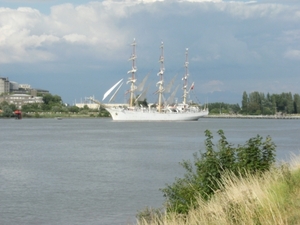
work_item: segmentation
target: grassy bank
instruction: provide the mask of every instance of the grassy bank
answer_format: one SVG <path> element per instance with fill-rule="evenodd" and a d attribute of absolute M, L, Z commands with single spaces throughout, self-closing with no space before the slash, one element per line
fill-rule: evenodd
<path fill-rule="evenodd" d="M 149 215 L 142 220 L 138 221 L 139 225 L 214 225 L 238 225 L 242 224 L 247 225 L 295 225 L 300 224 L 300 160 L 296 159 L 290 166 L 286 165 L 274 168 L 270 171 L 265 173 L 261 176 L 255 176 L 249 175 L 244 178 L 240 179 L 232 175 L 225 176 L 222 180 L 223 186 L 209 201 L 204 201 L 198 197 L 198 203 L 195 208 L 189 211 L 187 215 L 183 216 L 178 214 L 165 214 L 153 213 L 149 209 Z"/>
<path fill-rule="evenodd" d="M 89 118 L 104 117 L 108 117 L 105 115 L 103 115 L 98 112 L 96 112 L 72 113 L 70 112 L 66 113 L 56 112 L 58 113 L 52 112 L 35 112 L 33 113 L 23 113 L 23 118 L 55 118 L 59 117 L 64 118 Z"/>

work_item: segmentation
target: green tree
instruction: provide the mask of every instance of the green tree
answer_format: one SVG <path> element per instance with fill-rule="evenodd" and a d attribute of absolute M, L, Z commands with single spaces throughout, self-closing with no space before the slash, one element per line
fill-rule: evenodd
<path fill-rule="evenodd" d="M 61 104 L 62 102 L 62 101 L 61 97 L 57 95 L 46 94 L 43 96 L 43 100 L 44 104 L 49 105 L 57 103 L 55 104 Z"/>
<path fill-rule="evenodd" d="M 284 113 L 291 113 L 293 106 L 293 101 L 290 97 L 292 96 L 288 93 L 283 93 L 279 94 L 274 94 L 274 99 L 275 97 L 277 111 Z"/>
<path fill-rule="evenodd" d="M 238 113 L 242 110 L 241 109 L 239 105 L 240 104 L 233 104 L 229 106 L 230 110 L 230 112 L 237 114 Z"/>
<path fill-rule="evenodd" d="M 4 117 L 12 117 L 13 115 L 13 111 L 9 105 L 4 105 L 2 108 L 3 111 L 2 114 Z"/>
<path fill-rule="evenodd" d="M 209 103 L 208 106 L 210 114 L 236 114 L 240 112 L 241 110 L 239 105 L 237 104 L 229 104 L 222 102 L 217 102 L 215 103 Z"/>
<path fill-rule="evenodd" d="M 258 115 L 262 113 L 262 103 L 264 100 L 264 94 L 256 91 L 249 94 L 248 109 L 248 113 L 252 115 Z"/>
<path fill-rule="evenodd" d="M 76 106 L 70 106 L 69 108 L 69 112 L 78 113 L 80 110 L 80 108 Z"/>
<path fill-rule="evenodd" d="M 54 112 L 61 112 L 62 110 L 61 111 L 61 106 L 55 105 L 51 107 L 51 111 Z"/>
<path fill-rule="evenodd" d="M 9 106 L 12 110 L 13 111 L 17 110 L 17 106 L 14 104 L 9 104 Z"/>
<path fill-rule="evenodd" d="M 248 96 L 246 92 L 244 90 L 242 100 L 242 112 L 245 114 L 249 113 L 248 112 Z"/>
<path fill-rule="evenodd" d="M 4 106 L 8 106 L 9 105 L 8 102 L 4 101 L 0 103 L 0 109 L 3 109 Z"/>
<path fill-rule="evenodd" d="M 278 112 L 290 114 L 300 112 L 300 102 L 299 98 L 300 98 L 299 94 L 295 94 L 294 97 L 291 92 L 287 93 L 275 94 L 270 94 L 268 93 L 265 97 L 265 94 L 256 91 L 249 94 L 249 97 L 246 92 L 243 93 L 242 102 L 242 113 L 246 114 L 255 115 L 263 114 L 264 115 L 269 115 L 274 114 Z"/>
<path fill-rule="evenodd" d="M 22 111 L 27 112 L 34 112 L 38 111 L 38 110 L 40 106 L 38 103 L 34 103 L 30 104 L 26 104 L 22 106 Z"/>
<path fill-rule="evenodd" d="M 273 94 L 271 97 L 272 101 L 272 105 L 274 114 L 276 114 L 277 113 L 277 109 L 276 98 Z"/>
<path fill-rule="evenodd" d="M 111 115 L 110 114 L 105 108 L 101 107 L 100 107 L 99 111 L 99 115 L 97 116 L 102 117 L 110 117 Z"/>
<path fill-rule="evenodd" d="M 294 113 L 294 102 L 291 92 L 290 92 L 286 94 L 286 103 L 287 101 L 286 105 L 287 103 L 286 110 L 289 115 L 290 114 Z"/>
<path fill-rule="evenodd" d="M 299 94 L 295 94 L 294 97 L 294 112 L 299 114 L 300 112 L 300 95 Z"/>

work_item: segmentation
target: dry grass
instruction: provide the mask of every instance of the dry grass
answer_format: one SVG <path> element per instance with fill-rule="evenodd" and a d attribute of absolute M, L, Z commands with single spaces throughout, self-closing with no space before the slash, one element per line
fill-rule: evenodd
<path fill-rule="evenodd" d="M 300 225 L 300 161 L 298 156 L 292 161 L 291 166 L 283 165 L 278 168 L 276 168 L 260 177 L 248 175 L 246 178 L 240 179 L 232 175 L 227 176 L 223 178 L 224 188 L 216 193 L 210 201 L 205 201 L 200 198 L 198 200 L 198 205 L 195 209 L 190 211 L 186 216 L 170 214 L 157 217 L 150 222 L 144 221 L 139 221 L 138 225 L 230 225 Z"/>

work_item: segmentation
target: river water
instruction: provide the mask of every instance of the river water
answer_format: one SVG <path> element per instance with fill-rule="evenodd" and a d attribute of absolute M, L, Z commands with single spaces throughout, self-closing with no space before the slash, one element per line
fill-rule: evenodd
<path fill-rule="evenodd" d="M 217 143 L 218 139 L 217 130 L 223 129 L 228 140 L 233 144 L 244 144 L 246 140 L 259 134 L 264 137 L 270 135 L 277 146 L 277 161 L 288 161 L 292 152 L 299 155 L 300 145 L 300 120 L 244 119 L 215 119 L 203 118 L 196 122 L 114 122 L 109 119 L 24 119 L 20 120 L 8 119 L 0 119 L 0 225 L 7 225 L 21 224 L 26 225 L 42 224 L 57 225 L 83 225 L 87 224 L 104 225 L 134 224 L 137 211 L 141 210 L 147 206 L 156 207 L 162 206 L 164 199 L 159 189 L 165 187 L 166 183 L 172 183 L 175 177 L 181 177 L 184 171 L 178 163 L 185 159 L 192 159 L 193 154 L 204 148 L 204 132 L 207 128 L 212 131 Z"/>

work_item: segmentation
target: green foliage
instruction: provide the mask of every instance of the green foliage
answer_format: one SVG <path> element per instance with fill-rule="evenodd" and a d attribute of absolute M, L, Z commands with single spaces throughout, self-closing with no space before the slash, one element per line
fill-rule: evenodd
<path fill-rule="evenodd" d="M 17 106 L 14 104 L 10 104 L 9 106 L 12 110 L 13 111 L 17 110 Z"/>
<path fill-rule="evenodd" d="M 40 114 L 37 112 L 35 112 L 34 117 L 36 118 L 40 118 Z"/>
<path fill-rule="evenodd" d="M 4 117 L 12 117 L 13 116 L 13 112 L 12 108 L 8 105 L 4 105 L 2 108 L 3 111 L 2 114 Z"/>
<path fill-rule="evenodd" d="M 42 95 L 44 103 L 38 103 L 26 104 L 22 106 L 22 111 L 25 113 L 24 116 L 29 117 L 33 116 L 30 114 L 26 114 L 26 112 L 34 113 L 49 112 L 53 114 L 54 115 L 58 113 L 59 114 L 63 116 L 65 115 L 70 117 L 69 113 L 73 114 L 77 114 L 77 115 L 86 117 L 87 116 L 94 117 L 96 113 L 98 117 L 108 117 L 111 115 L 103 108 L 101 108 L 100 111 L 97 109 L 91 109 L 86 105 L 85 104 L 83 108 L 80 108 L 76 106 L 66 106 L 66 105 L 62 103 L 62 101 L 61 97 L 57 95 L 46 94 Z M 44 117 L 45 114 L 35 114 L 39 117 Z M 100 113 L 98 115 L 97 112 L 98 112 Z"/>
<path fill-rule="evenodd" d="M 208 106 L 210 114 L 236 114 L 240 112 L 241 110 L 239 105 L 237 104 L 228 104 L 221 102 L 217 102 L 215 103 L 209 103 Z"/>
<path fill-rule="evenodd" d="M 242 111 L 243 113 L 247 113 L 248 109 L 248 103 L 249 99 L 248 101 L 248 96 L 246 92 L 244 90 L 242 100 Z"/>
<path fill-rule="evenodd" d="M 26 104 L 22 106 L 22 111 L 27 112 L 38 112 L 42 111 L 41 107 L 41 103 L 29 103 L 31 104 Z"/>
<path fill-rule="evenodd" d="M 4 101 L 0 103 L 0 109 L 3 109 L 4 106 L 8 106 L 9 105 L 8 102 Z"/>
<path fill-rule="evenodd" d="M 79 111 L 79 114 L 86 115 L 89 113 L 89 110 L 87 110 L 83 109 Z"/>
<path fill-rule="evenodd" d="M 101 107 L 100 106 L 99 115 L 97 116 L 102 117 L 110 117 L 110 114 L 105 108 Z"/>
<path fill-rule="evenodd" d="M 275 161 L 275 145 L 272 141 L 269 135 L 264 142 L 261 136 L 257 135 L 257 136 L 248 140 L 245 145 L 237 147 L 237 165 L 238 171 L 234 171 L 244 174 L 247 173 L 254 174 L 260 172 L 264 172 L 269 170 L 271 166 Z"/>
<path fill-rule="evenodd" d="M 44 111 L 51 111 L 51 110 L 55 112 L 59 111 L 63 104 L 62 105 L 62 100 L 60 96 L 56 95 L 49 94 L 45 94 L 44 96 L 43 94 L 43 102 L 44 102 L 41 106 L 41 107 L 43 110 Z"/>
<path fill-rule="evenodd" d="M 292 96 L 291 92 L 287 93 L 275 94 L 270 95 L 269 92 L 266 96 L 263 92 L 262 94 L 256 91 L 249 94 L 249 95 L 245 92 L 243 93 L 242 102 L 242 113 L 252 115 L 271 115 L 279 112 L 287 114 L 300 113 L 300 97 L 298 93 Z"/>
<path fill-rule="evenodd" d="M 299 94 L 295 94 L 294 97 L 294 109 L 295 113 L 300 113 L 300 95 Z"/>
<path fill-rule="evenodd" d="M 70 112 L 77 113 L 79 112 L 80 108 L 76 106 L 70 106 L 69 109 Z"/>
<path fill-rule="evenodd" d="M 9 102 L 4 101 L 0 103 L 0 108 L 2 111 L 2 115 L 0 116 L 7 117 L 12 117 L 14 116 L 13 112 L 17 109 L 16 105 L 12 104 L 7 103 Z"/>
<path fill-rule="evenodd" d="M 212 134 L 208 129 L 204 132 L 206 137 L 205 144 L 206 151 L 203 153 L 200 152 L 200 157 L 196 152 L 194 155 L 194 162 L 188 161 L 183 161 L 181 164 L 186 172 L 183 178 L 176 178 L 175 182 L 162 190 L 167 203 L 167 212 L 174 212 L 182 214 L 185 214 L 197 204 L 197 199 L 200 195 L 203 200 L 209 200 L 214 193 L 222 186 L 222 174 L 229 172 L 233 173 L 239 176 L 243 176 L 246 174 L 258 174 L 269 170 L 274 162 L 275 160 L 275 145 L 269 136 L 268 136 L 264 142 L 262 137 L 258 135 L 254 138 L 250 138 L 245 144 L 235 147 L 228 142 L 222 129 L 218 131 L 220 138 L 217 145 L 217 151 L 214 146 Z"/>
<path fill-rule="evenodd" d="M 43 100 L 44 104 L 48 105 L 55 104 L 61 104 L 62 102 L 62 101 L 61 97 L 57 95 L 46 94 L 43 96 Z"/>

